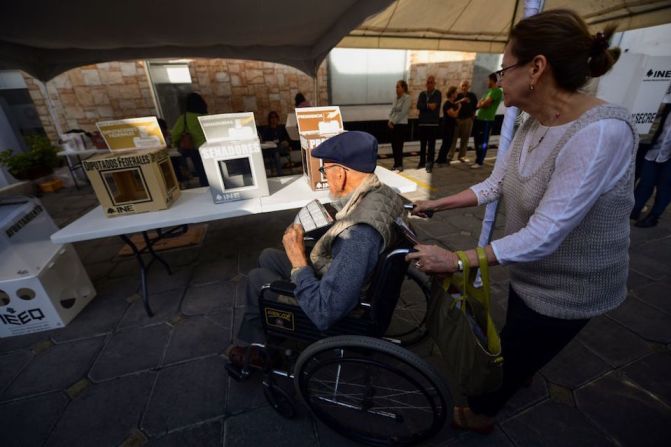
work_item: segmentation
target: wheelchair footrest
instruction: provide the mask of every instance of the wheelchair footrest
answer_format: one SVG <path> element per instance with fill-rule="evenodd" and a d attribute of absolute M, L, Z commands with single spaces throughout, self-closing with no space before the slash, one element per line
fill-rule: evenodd
<path fill-rule="evenodd" d="M 248 368 L 242 369 L 229 362 L 225 364 L 225 368 L 229 376 L 235 380 L 235 381 L 240 382 L 244 381 L 249 378 L 252 374 L 253 370 Z"/>

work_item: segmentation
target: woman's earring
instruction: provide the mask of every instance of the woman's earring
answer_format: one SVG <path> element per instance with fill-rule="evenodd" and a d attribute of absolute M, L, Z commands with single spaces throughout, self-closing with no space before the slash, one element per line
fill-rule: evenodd
<path fill-rule="evenodd" d="M 535 88 L 533 84 L 530 83 L 529 85 L 529 89 L 530 91 L 534 91 L 534 87 Z"/>

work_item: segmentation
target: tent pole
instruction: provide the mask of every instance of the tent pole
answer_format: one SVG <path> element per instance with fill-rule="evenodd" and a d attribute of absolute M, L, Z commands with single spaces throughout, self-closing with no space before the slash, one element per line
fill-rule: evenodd
<path fill-rule="evenodd" d="M 314 106 L 319 106 L 319 75 L 319 67 L 318 64 L 315 68 L 314 73 Z"/>
<path fill-rule="evenodd" d="M 505 155 L 509 147 L 515 132 L 515 123 L 519 110 L 515 107 L 510 107 L 506 109 L 504 117 L 496 159 L 496 163 L 502 163 Z M 494 229 L 499 202 L 495 201 L 487 205 L 479 239 L 478 246 L 484 247 L 490 243 Z M 537 14 L 542 11 L 544 4 L 544 0 L 525 0 L 524 11 L 524 16 L 529 17 Z M 480 277 L 478 273 L 477 283 Z"/>

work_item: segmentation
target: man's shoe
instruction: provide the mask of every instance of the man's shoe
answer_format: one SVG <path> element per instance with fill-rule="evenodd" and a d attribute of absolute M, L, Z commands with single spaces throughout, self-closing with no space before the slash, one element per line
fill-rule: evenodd
<path fill-rule="evenodd" d="M 250 367 L 252 368 L 264 370 L 272 368 L 273 362 L 267 350 L 258 346 L 251 345 L 249 346 L 230 345 L 225 351 L 224 355 L 232 365 L 242 370 Z"/>
<path fill-rule="evenodd" d="M 495 419 L 482 415 L 478 415 L 472 412 L 472 411 L 469 407 L 455 406 L 453 410 L 453 414 L 452 427 L 455 429 L 469 431 L 485 435 L 491 434 L 494 430 L 495 426 Z"/>
<path fill-rule="evenodd" d="M 471 161 L 468 158 L 464 157 L 459 157 L 458 160 L 462 163 L 467 163 Z"/>
<path fill-rule="evenodd" d="M 656 226 L 658 223 L 658 217 L 654 216 L 651 213 L 644 218 L 640 220 L 634 224 L 636 227 L 643 228 L 647 228 Z"/>
<path fill-rule="evenodd" d="M 433 163 L 428 163 L 426 166 L 426 171 L 427 173 L 431 173 L 433 168 Z"/>
<path fill-rule="evenodd" d="M 482 165 L 475 163 L 470 166 L 470 169 L 479 169 L 483 167 Z"/>

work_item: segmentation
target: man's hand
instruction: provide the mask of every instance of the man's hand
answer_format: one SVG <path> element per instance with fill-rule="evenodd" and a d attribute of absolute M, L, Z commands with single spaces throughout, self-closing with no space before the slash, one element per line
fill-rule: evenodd
<path fill-rule="evenodd" d="M 388 127 L 391 129 L 395 128 L 394 127 L 394 123 L 390 120 L 389 122 L 388 120 Z"/>
<path fill-rule="evenodd" d="M 428 103 L 427 108 L 428 106 L 428 109 L 433 111 L 434 110 L 439 106 L 435 103 Z"/>
<path fill-rule="evenodd" d="M 304 230 L 301 224 L 292 224 L 285 230 L 282 241 L 287 255 L 293 267 L 302 267 L 308 265 L 303 239 L 304 235 Z"/>

